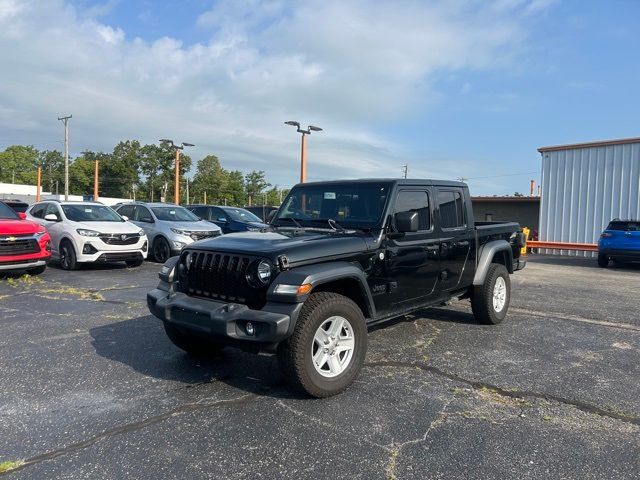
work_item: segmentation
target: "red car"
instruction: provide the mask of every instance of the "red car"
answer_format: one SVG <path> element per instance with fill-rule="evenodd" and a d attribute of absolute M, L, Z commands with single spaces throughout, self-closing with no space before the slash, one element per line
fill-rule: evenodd
<path fill-rule="evenodd" d="M 46 228 L 34 222 L 26 220 L 26 213 L 16 212 L 5 204 L 0 201 L 0 272 L 11 270 L 26 270 L 30 273 L 37 274 L 44 272 L 51 255 L 51 240 Z"/>

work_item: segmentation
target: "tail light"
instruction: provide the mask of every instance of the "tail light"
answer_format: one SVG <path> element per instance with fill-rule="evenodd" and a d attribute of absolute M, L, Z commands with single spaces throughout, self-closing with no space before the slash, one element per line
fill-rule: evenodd
<path fill-rule="evenodd" d="M 603 238 L 608 238 L 613 237 L 613 234 L 612 234 L 608 232 L 603 232 L 600 237 Z"/>

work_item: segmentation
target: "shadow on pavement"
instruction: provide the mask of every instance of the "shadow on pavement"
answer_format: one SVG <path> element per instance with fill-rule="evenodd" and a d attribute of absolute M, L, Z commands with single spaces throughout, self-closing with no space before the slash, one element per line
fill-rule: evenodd
<path fill-rule="evenodd" d="M 532 264 L 558 265 L 559 266 L 577 267 L 590 268 L 596 270 L 613 270 L 636 271 L 640 271 L 640 262 L 633 263 L 629 262 L 620 263 L 614 262 L 610 262 L 608 269 L 603 269 L 597 265 L 597 258 L 553 255 L 537 255 L 529 254 L 526 260 Z M 524 271 L 526 272 L 526 267 Z"/>
<path fill-rule="evenodd" d="M 93 346 L 98 354 L 107 359 L 127 365 L 143 375 L 163 380 L 175 381 L 193 385 L 218 381 L 247 392 L 279 398 L 306 398 L 289 388 L 279 371 L 275 356 L 249 354 L 233 348 L 227 348 L 222 353 L 206 358 L 194 358 L 173 345 L 165 334 L 161 321 L 150 315 L 92 328 L 90 332 Z"/>

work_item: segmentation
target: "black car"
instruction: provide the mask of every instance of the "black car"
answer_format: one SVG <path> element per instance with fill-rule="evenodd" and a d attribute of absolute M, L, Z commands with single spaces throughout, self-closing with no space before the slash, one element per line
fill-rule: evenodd
<path fill-rule="evenodd" d="M 516 222 L 475 222 L 468 188 L 464 183 L 451 181 L 378 179 L 372 180 L 305 183 L 293 187 L 268 229 L 206 240 L 186 246 L 179 256 L 169 259 L 162 268 L 159 285 L 146 296 L 151 313 L 162 320 L 167 335 L 175 345 L 192 354 L 210 353 L 226 346 L 277 353 L 280 368 L 291 383 L 314 397 L 324 397 L 341 392 L 353 382 L 365 361 L 368 326 L 429 307 L 463 299 L 470 300 L 474 317 L 482 324 L 497 324 L 505 320 L 510 300 L 510 274 L 526 266 L 520 251 L 525 239 Z"/>
<path fill-rule="evenodd" d="M 21 213 L 25 213 L 29 206 L 29 204 L 25 202 L 18 200 L 6 199 L 8 200 L 2 200 L 5 204 L 11 208 L 16 212 Z"/>
<path fill-rule="evenodd" d="M 264 205 L 257 206 L 248 206 L 242 207 L 252 213 L 258 217 L 261 218 L 264 223 L 269 223 L 270 217 L 273 213 L 277 211 L 279 207 L 278 206 Z"/>
<path fill-rule="evenodd" d="M 219 226 L 224 234 L 230 233 L 250 231 L 258 231 L 268 227 L 262 220 L 252 213 L 242 208 L 226 206 L 202 205 L 188 205 L 186 208 L 202 219 L 209 221 Z"/>

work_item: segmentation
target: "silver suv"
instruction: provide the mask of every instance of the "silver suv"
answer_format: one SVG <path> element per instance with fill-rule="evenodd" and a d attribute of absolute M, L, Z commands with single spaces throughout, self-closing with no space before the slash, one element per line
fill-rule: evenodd
<path fill-rule="evenodd" d="M 150 243 L 150 255 L 158 262 L 162 263 L 172 256 L 179 254 L 183 247 L 196 241 L 221 235 L 221 229 L 216 225 L 202 220 L 184 207 L 166 203 L 150 203 L 137 202 L 120 205 L 116 207 L 116 211 L 121 215 L 144 230 Z"/>

